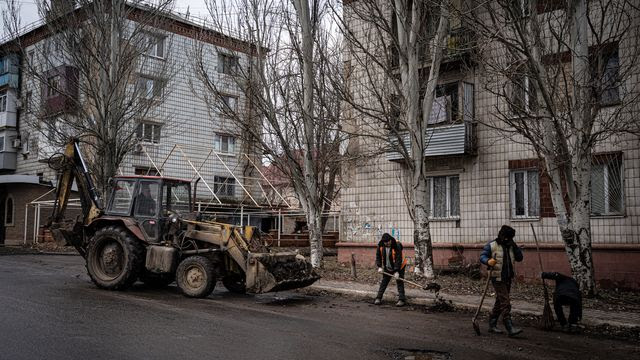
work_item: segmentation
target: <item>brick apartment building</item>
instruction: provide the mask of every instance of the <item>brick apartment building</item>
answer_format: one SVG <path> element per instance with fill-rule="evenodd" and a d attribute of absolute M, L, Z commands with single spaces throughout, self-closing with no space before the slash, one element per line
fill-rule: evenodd
<path fill-rule="evenodd" d="M 446 56 L 442 64 L 436 101 L 447 99 L 447 121 L 430 125 L 429 132 L 430 141 L 424 154 L 430 183 L 430 225 L 436 267 L 446 266 L 450 258 L 462 256 L 465 263 L 476 263 L 482 246 L 496 237 L 501 225 L 506 224 L 517 230 L 516 242 L 524 247 L 525 261 L 516 269 L 521 277 L 532 279 L 538 276 L 539 271 L 530 224 L 534 226 L 541 244 L 546 270 L 570 273 L 567 259 L 554 213 L 547 181 L 534 150 L 485 125 L 495 116 L 498 98 L 483 86 L 490 80 L 471 59 L 470 49 L 456 49 L 457 36 L 474 36 L 465 26 L 465 22 L 453 18 L 448 41 L 448 52 L 457 52 L 457 56 Z M 640 175 L 640 140 L 635 136 L 625 134 L 611 139 L 595 148 L 591 186 L 592 195 L 591 224 L 596 280 L 604 286 L 640 287 Z M 403 243 L 411 257 L 413 250 L 413 226 L 400 185 L 403 169 L 397 153 L 387 152 L 356 168 L 346 169 L 345 174 L 346 184 L 341 191 L 342 212 L 340 241 L 338 245 L 339 261 L 348 261 L 350 254 L 355 253 L 361 263 L 373 263 L 374 247 L 384 232 L 392 233 Z M 372 33 L 367 23 L 348 15 L 351 7 L 358 6 L 359 0 L 345 2 L 345 13 L 349 27 L 365 43 Z M 606 61 L 612 72 L 633 51 L 629 46 L 632 39 L 624 38 L 615 44 L 616 49 Z M 632 92 L 639 92 L 637 68 L 620 87 Z M 349 78 L 364 78 L 363 69 L 350 60 L 350 53 L 345 51 L 345 60 L 352 68 Z M 365 152 L 381 144 L 371 139 L 350 145 L 357 151 Z M 636 10 L 630 17 L 633 29 L 640 27 L 640 17 Z M 354 115 L 357 133 L 359 124 L 370 122 L 365 116 Z M 363 89 L 355 81 L 352 90 L 356 98 Z M 613 102 L 603 112 L 621 105 Z M 637 109 L 627 115 L 638 118 Z M 551 11 L 565 11 L 560 6 Z"/>

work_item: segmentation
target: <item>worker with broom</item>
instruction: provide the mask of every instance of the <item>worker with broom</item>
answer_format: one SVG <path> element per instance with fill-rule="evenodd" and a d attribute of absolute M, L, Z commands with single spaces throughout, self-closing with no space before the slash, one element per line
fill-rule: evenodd
<path fill-rule="evenodd" d="M 404 278 L 405 269 L 407 261 L 403 254 L 403 247 L 397 240 L 388 233 L 384 233 L 379 242 L 376 250 L 376 264 L 379 273 L 383 275 L 374 304 L 381 305 L 383 295 L 391 279 L 388 274 L 393 274 L 396 280 L 398 293 L 398 299 L 396 306 L 401 307 L 405 305 L 406 301 L 404 286 L 404 281 L 397 281 Z"/>
<path fill-rule="evenodd" d="M 582 316 L 582 304 L 581 293 L 578 284 L 575 279 L 557 272 L 543 272 L 541 275 L 542 279 L 547 279 L 554 280 L 556 285 L 553 297 L 554 308 L 556 315 L 558 321 L 562 327 L 563 331 L 568 332 L 576 332 L 578 328 L 578 323 Z M 568 324 L 563 311 L 563 305 L 568 305 L 570 309 Z"/>
<path fill-rule="evenodd" d="M 496 300 L 489 321 L 489 332 L 496 333 L 503 333 L 503 331 L 497 327 L 499 317 L 502 316 L 503 322 L 509 336 L 515 336 L 523 331 L 513 326 L 510 313 L 511 309 L 510 298 L 511 282 L 515 275 L 514 264 L 523 260 L 523 255 L 520 249 L 514 242 L 515 232 L 516 230 L 504 224 L 499 231 L 497 238 L 485 245 L 481 254 L 480 259 L 481 263 L 489 266 L 489 275 L 496 294 Z"/>

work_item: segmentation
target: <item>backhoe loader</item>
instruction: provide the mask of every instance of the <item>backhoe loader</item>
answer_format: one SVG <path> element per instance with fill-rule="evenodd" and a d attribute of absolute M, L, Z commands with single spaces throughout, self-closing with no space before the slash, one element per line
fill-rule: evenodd
<path fill-rule="evenodd" d="M 158 176 L 117 176 L 110 183 L 112 189 L 107 203 L 103 206 L 82 154 L 77 140 L 72 140 L 65 147 L 64 153 L 51 160 L 50 165 L 60 173 L 55 204 L 48 226 L 56 242 L 73 245 L 85 259 L 87 271 L 92 281 L 100 288 L 112 290 L 124 290 L 138 280 L 152 286 L 165 286 L 175 280 L 184 295 L 191 297 L 207 297 L 213 290 L 219 277 L 229 291 L 241 293 L 264 293 L 304 287 L 314 283 L 319 277 L 305 258 L 295 252 L 273 252 L 261 243 L 255 228 L 250 226 L 240 227 L 229 224 L 203 220 L 201 215 L 193 211 L 195 193 L 191 195 L 190 181 Z M 83 214 L 72 220 L 64 217 L 74 180 L 77 185 Z"/>

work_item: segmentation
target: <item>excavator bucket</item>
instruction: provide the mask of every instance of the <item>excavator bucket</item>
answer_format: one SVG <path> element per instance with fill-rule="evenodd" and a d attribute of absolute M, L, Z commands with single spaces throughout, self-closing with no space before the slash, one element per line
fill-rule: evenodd
<path fill-rule="evenodd" d="M 293 252 L 281 252 L 279 253 L 249 253 L 247 257 L 246 278 L 246 289 L 248 293 L 258 293 L 275 292 L 305 287 L 311 285 L 320 278 L 313 270 L 311 265 L 303 256 Z"/>
<path fill-rule="evenodd" d="M 68 220 L 58 222 L 54 222 L 49 226 L 52 236 L 58 245 L 64 246 L 73 245 L 84 258 L 85 255 L 85 250 L 83 246 L 82 232 L 82 223 L 78 221 Z"/>

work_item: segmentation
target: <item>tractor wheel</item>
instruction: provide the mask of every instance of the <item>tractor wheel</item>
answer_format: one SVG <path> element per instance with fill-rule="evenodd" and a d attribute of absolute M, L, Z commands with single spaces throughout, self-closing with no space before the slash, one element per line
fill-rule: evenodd
<path fill-rule="evenodd" d="M 144 248 L 140 242 L 125 229 L 119 226 L 108 226 L 97 231 L 88 245 L 86 257 L 86 268 L 91 279 L 98 287 L 110 290 L 123 290 L 131 286 L 137 279 L 143 267 L 144 255 Z"/>
<path fill-rule="evenodd" d="M 242 274 L 234 273 L 230 273 L 222 278 L 222 282 L 226 289 L 234 293 L 241 294 L 245 294 L 246 292 L 245 276 Z"/>
<path fill-rule="evenodd" d="M 207 297 L 214 289 L 216 282 L 216 278 L 213 263 L 207 258 L 203 256 L 190 256 L 181 261 L 176 272 L 176 281 L 178 286 L 185 296 L 198 298 Z"/>
<path fill-rule="evenodd" d="M 173 274 L 157 274 L 144 270 L 140 276 L 140 280 L 148 287 L 153 288 L 162 288 L 166 287 L 174 281 L 174 277 Z"/>

